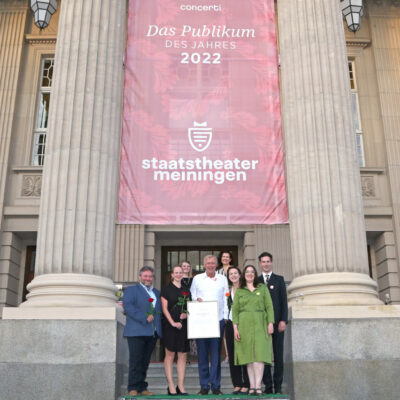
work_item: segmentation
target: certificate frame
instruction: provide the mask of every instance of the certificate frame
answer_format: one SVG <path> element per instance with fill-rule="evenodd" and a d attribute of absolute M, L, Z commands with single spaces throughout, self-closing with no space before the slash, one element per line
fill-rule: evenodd
<path fill-rule="evenodd" d="M 188 313 L 187 333 L 188 339 L 216 338 L 220 338 L 219 315 L 219 310 L 218 301 L 204 301 L 200 302 L 196 301 L 191 301 L 187 303 Z"/>

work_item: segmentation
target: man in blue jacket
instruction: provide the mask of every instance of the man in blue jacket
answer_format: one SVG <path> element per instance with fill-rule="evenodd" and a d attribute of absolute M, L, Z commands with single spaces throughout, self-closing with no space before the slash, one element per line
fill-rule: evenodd
<path fill-rule="evenodd" d="M 132 396 L 142 395 L 143 396 L 151 396 L 153 393 L 147 390 L 148 383 L 145 381 L 151 356 L 157 340 L 161 335 L 161 305 L 160 292 L 152 286 L 154 274 L 153 267 L 143 266 L 139 272 L 139 284 L 127 287 L 124 293 L 123 300 L 124 309 L 126 313 L 126 324 L 123 337 L 127 337 L 129 349 L 129 363 L 128 394 Z"/>

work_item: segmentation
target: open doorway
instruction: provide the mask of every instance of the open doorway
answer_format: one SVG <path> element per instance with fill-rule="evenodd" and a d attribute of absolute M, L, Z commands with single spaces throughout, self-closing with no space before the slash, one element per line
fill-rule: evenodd
<path fill-rule="evenodd" d="M 207 255 L 211 254 L 217 257 L 221 251 L 230 251 L 233 256 L 233 265 L 238 265 L 238 246 L 228 246 L 223 245 L 219 246 L 163 246 L 161 249 L 161 286 L 163 287 L 167 285 L 170 279 L 170 273 L 172 267 L 185 261 L 189 261 L 192 267 L 192 272 L 193 276 L 204 271 L 203 259 Z"/>

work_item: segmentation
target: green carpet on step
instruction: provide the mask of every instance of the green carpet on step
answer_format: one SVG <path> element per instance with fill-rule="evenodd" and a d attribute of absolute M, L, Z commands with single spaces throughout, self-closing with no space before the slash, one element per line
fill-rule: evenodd
<path fill-rule="evenodd" d="M 163 399 L 167 398 L 196 399 L 242 399 L 240 400 L 247 399 L 254 399 L 255 397 L 273 399 L 287 399 L 289 396 L 282 394 L 263 394 L 262 396 L 240 395 L 227 394 L 221 395 L 212 395 L 214 394 L 207 395 L 191 394 L 193 395 L 183 396 L 177 395 L 173 396 L 169 396 L 166 394 L 157 394 L 150 396 L 132 396 L 126 395 L 120 397 L 120 400 L 135 399 Z"/>

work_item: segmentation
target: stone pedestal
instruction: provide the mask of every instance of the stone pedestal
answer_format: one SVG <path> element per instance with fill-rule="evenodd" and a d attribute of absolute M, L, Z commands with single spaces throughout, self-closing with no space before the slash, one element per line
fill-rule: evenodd
<path fill-rule="evenodd" d="M 90 399 L 103 400 L 117 399 L 120 394 L 124 375 L 128 369 L 128 345 L 123 336 L 124 316 L 115 308 L 60 308 L 43 308 L 28 307 L 24 308 L 3 308 L 3 318 L 0 322 L 0 399 L 24 400 L 29 399 L 52 400 L 86 400 Z"/>
<path fill-rule="evenodd" d="M 285 379 L 288 383 L 292 400 L 336 400 L 340 399 L 363 400 L 398 400 L 400 391 L 400 306 L 299 306 L 293 305 L 285 338 Z"/>

